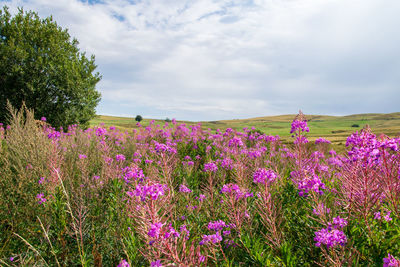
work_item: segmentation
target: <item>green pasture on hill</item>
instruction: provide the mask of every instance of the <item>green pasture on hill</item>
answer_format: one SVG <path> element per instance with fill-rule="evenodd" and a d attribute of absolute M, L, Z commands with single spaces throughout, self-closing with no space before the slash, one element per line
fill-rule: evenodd
<path fill-rule="evenodd" d="M 310 140 L 320 137 L 326 138 L 334 143 L 339 145 L 344 143 L 346 139 L 352 132 L 360 130 L 368 124 L 376 135 L 384 134 L 393 137 L 400 136 L 400 112 L 387 114 L 360 114 L 345 116 L 306 115 L 310 131 L 308 135 Z M 290 129 L 291 123 L 295 115 L 287 115 L 260 117 L 247 119 L 224 120 L 218 121 L 202 121 L 201 124 L 204 129 L 210 129 L 214 130 L 219 129 L 223 130 L 227 128 L 232 128 L 237 130 L 241 130 L 245 127 L 249 128 L 254 127 L 266 134 L 271 135 L 278 135 L 285 139 L 290 139 Z M 100 115 L 91 121 L 91 126 L 95 126 L 104 123 L 105 127 L 114 126 L 120 129 L 130 131 L 137 128 L 135 118 L 107 116 Z M 199 122 L 181 121 L 178 120 L 178 123 L 185 123 L 190 126 Z M 148 119 L 144 118 L 141 124 L 147 126 L 152 119 Z M 165 120 L 155 120 L 156 124 L 164 125 Z"/>

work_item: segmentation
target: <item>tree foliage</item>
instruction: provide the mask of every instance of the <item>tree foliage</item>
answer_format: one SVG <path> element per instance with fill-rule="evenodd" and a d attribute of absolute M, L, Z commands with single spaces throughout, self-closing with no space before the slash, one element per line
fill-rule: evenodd
<path fill-rule="evenodd" d="M 135 118 L 135 121 L 139 122 L 143 120 L 142 116 L 141 115 L 137 115 Z"/>
<path fill-rule="evenodd" d="M 35 109 L 35 118 L 46 117 L 48 122 L 56 127 L 78 123 L 86 126 L 91 118 L 95 117 L 95 108 L 100 100 L 100 94 L 95 87 L 102 77 L 98 72 L 94 73 L 96 67 L 93 54 L 89 59 L 84 52 L 80 52 L 77 39 L 71 37 L 66 29 L 62 29 L 50 16 L 42 20 L 37 13 L 31 11 L 25 12 L 21 7 L 15 16 L 11 15 L 6 5 L 0 12 L 0 122 L 5 121 L 8 115 L 6 106 L 7 99 L 14 107 L 19 107 L 24 101 L 28 108 Z"/>

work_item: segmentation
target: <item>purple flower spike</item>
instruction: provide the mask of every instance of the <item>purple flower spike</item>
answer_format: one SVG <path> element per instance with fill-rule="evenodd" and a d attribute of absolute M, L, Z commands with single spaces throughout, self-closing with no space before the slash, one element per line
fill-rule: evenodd
<path fill-rule="evenodd" d="M 159 222 L 160 223 L 155 223 L 151 225 L 149 232 L 148 230 L 148 234 L 150 237 L 157 238 L 158 238 L 161 230 L 161 228 L 163 225 L 163 224 Z"/>
<path fill-rule="evenodd" d="M 218 168 L 216 164 L 212 162 L 210 163 L 208 163 L 204 164 L 204 171 L 207 172 L 217 172 Z"/>
<path fill-rule="evenodd" d="M 181 184 L 179 188 L 179 192 L 186 193 L 190 193 L 193 191 L 190 189 L 186 186 L 182 184 Z"/>
<path fill-rule="evenodd" d="M 290 133 L 294 133 L 299 130 L 302 132 L 309 132 L 309 129 L 307 125 L 307 121 L 303 120 L 294 120 L 291 125 L 291 129 Z"/>
<path fill-rule="evenodd" d="M 161 261 L 159 260 L 155 261 L 150 263 L 152 264 L 149 266 L 154 267 L 162 267 Z"/>
<path fill-rule="evenodd" d="M 270 183 L 274 182 L 277 177 L 277 175 L 271 170 L 267 170 L 263 168 L 259 168 L 254 174 L 253 177 L 253 182 L 256 183 L 260 183 L 265 184 L 266 180 L 269 184 Z"/>
<path fill-rule="evenodd" d="M 388 252 L 388 257 L 383 259 L 383 267 L 399 267 L 400 265 L 400 260 L 399 260 L 395 258 L 389 253 Z"/>
<path fill-rule="evenodd" d="M 125 156 L 122 154 L 117 154 L 115 158 L 116 158 L 116 161 L 120 161 L 121 162 L 126 160 Z"/>
<path fill-rule="evenodd" d="M 322 244 L 327 246 L 328 250 L 331 247 L 335 247 L 339 245 L 344 246 L 347 242 L 347 238 L 345 234 L 341 231 L 337 229 L 329 230 L 329 228 L 324 228 L 319 231 L 315 232 L 316 237 L 315 235 L 314 241 L 316 242 L 315 246 L 320 247 Z"/>
<path fill-rule="evenodd" d="M 117 267 L 130 267 L 129 263 L 124 259 L 122 260 L 121 260 L 119 264 L 118 263 Z"/>

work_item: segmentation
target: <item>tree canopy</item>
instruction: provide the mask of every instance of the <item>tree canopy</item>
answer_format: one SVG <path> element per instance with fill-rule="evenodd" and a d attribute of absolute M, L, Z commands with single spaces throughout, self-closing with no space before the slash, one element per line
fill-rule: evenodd
<path fill-rule="evenodd" d="M 28 108 L 34 109 L 36 118 L 46 117 L 48 122 L 56 127 L 78 123 L 86 127 L 89 120 L 95 116 L 95 108 L 100 100 L 100 94 L 96 89 L 96 84 L 102 79 L 98 72 L 94 73 L 96 68 L 94 55 L 87 57 L 85 53 L 80 51 L 78 47 L 78 41 L 70 36 L 67 29 L 62 29 L 50 16 L 42 20 L 37 13 L 31 11 L 25 12 L 21 7 L 15 16 L 11 15 L 6 5 L 0 12 L 0 122 L 6 121 L 8 115 L 7 106 L 7 100 L 15 107 L 19 108 L 24 101 Z"/>

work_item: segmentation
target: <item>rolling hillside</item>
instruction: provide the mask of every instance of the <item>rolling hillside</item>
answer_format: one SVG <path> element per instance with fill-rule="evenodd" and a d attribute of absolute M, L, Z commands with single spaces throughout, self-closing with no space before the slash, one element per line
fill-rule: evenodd
<path fill-rule="evenodd" d="M 355 131 L 362 129 L 365 125 L 369 125 L 375 134 L 385 134 L 391 137 L 400 136 L 400 112 L 386 114 L 378 114 L 374 113 L 343 116 L 307 115 L 308 123 L 310 129 L 309 138 L 312 140 L 318 137 L 324 137 L 337 144 L 343 143 L 348 135 Z M 294 114 L 286 115 L 259 117 L 247 119 L 226 120 L 216 121 L 204 121 L 200 122 L 205 129 L 209 128 L 213 130 L 220 129 L 232 128 L 237 130 L 241 130 L 245 127 L 254 127 L 266 134 L 273 135 L 278 135 L 285 139 L 290 138 L 290 126 L 291 122 L 295 116 Z M 106 126 L 115 126 L 123 130 L 130 130 L 137 127 L 134 118 L 106 116 L 100 115 L 91 121 L 92 126 L 102 123 Z M 185 123 L 190 126 L 199 122 L 177 121 L 180 123 Z M 140 123 L 143 125 L 148 125 L 151 119 L 145 119 Z M 165 120 L 155 120 L 157 124 L 164 124 Z"/>

